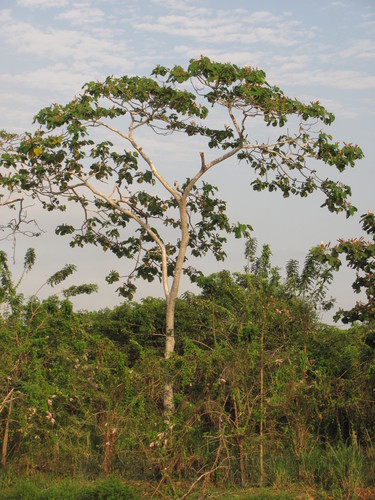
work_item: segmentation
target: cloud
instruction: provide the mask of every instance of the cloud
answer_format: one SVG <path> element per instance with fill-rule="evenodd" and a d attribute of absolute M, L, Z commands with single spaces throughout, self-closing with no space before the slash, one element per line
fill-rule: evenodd
<path fill-rule="evenodd" d="M 183 15 L 177 14 L 171 14 L 140 22 L 135 25 L 135 30 L 171 36 L 185 37 L 200 44 L 204 42 L 208 45 L 229 43 L 246 44 L 261 43 L 268 45 L 285 47 L 295 45 L 313 36 L 313 32 L 301 28 L 299 22 L 288 19 L 288 14 L 277 16 L 268 11 L 260 11 L 245 15 L 242 10 L 238 11 L 210 11 L 209 15 L 202 17 L 192 9 Z"/>
<path fill-rule="evenodd" d="M 29 87 L 46 91 L 52 89 L 54 93 L 59 94 L 68 91 L 72 92 L 76 91 L 78 93 L 88 76 L 87 71 L 77 68 L 75 70 L 63 63 L 57 63 L 57 64 L 45 67 L 19 74 L 4 74 L 0 76 L 0 80 L 11 84 L 24 85 Z M 91 80 L 93 76 L 92 71 L 88 71 L 90 75 L 89 79 Z"/>
<path fill-rule="evenodd" d="M 38 58 L 52 61 L 69 62 L 70 67 L 76 64 L 84 65 L 89 64 L 91 68 L 106 67 L 114 67 L 120 72 L 129 68 L 129 54 L 133 54 L 133 51 L 129 50 L 125 42 L 116 40 L 116 33 L 107 28 L 99 28 L 88 33 L 82 30 L 73 30 L 48 27 L 43 31 L 30 23 L 14 20 L 11 16 L 9 11 L 1 11 L 0 16 L 2 27 L 0 37 L 3 41 L 3 46 L 7 45 L 11 47 L 15 54 L 28 55 Z"/>
<path fill-rule="evenodd" d="M 13 84 L 13 91 L 9 92 L 1 92 L 0 109 L 0 115 L 2 118 L 2 124 L 0 128 L 6 126 L 7 129 L 13 132 L 21 133 L 26 129 L 30 129 L 32 118 L 41 107 L 47 103 L 43 103 L 40 97 L 33 96 L 30 92 L 22 94 L 15 89 Z M 3 120 L 5 116 L 7 120 Z"/>
<path fill-rule="evenodd" d="M 202 15 L 208 13 L 209 9 L 202 7 L 198 7 L 194 5 L 189 5 L 188 1 L 181 2 L 181 0 L 151 0 L 151 3 L 157 4 L 169 10 L 182 11 L 186 14 L 186 13 L 193 12 L 197 15 Z"/>
<path fill-rule="evenodd" d="M 269 61 L 269 66 L 272 68 L 277 68 L 279 72 L 284 73 L 290 73 L 288 72 L 299 70 L 299 71 L 308 66 L 311 61 L 311 57 L 305 54 L 301 55 L 297 54 L 283 55 L 274 54 Z"/>
<path fill-rule="evenodd" d="M 28 127 L 31 117 L 43 106 L 55 101 L 65 101 L 81 91 L 81 87 L 85 82 L 97 79 L 101 80 L 115 71 L 119 74 L 128 73 L 133 64 L 134 52 L 111 26 L 91 26 L 89 33 L 82 29 L 59 29 L 46 23 L 42 24 L 30 23 L 13 18 L 10 10 L 2 10 L 0 14 L 1 31 L 0 40 L 8 54 L 8 62 L 13 59 L 17 61 L 15 66 L 7 65 L 0 74 L 0 80 L 2 91 L 0 98 L 0 105 L 3 117 L 9 116 L 6 126 Z M 25 107 L 21 103 L 22 96 L 38 94 L 41 98 Z M 16 92 L 19 97 L 15 96 L 12 102 L 14 108 L 20 108 L 17 114 L 10 109 L 5 93 Z M 19 65 L 18 61 L 25 61 Z"/>
<path fill-rule="evenodd" d="M 87 2 L 85 3 L 80 3 L 74 4 L 72 8 L 56 16 L 56 19 L 67 21 L 76 26 L 83 26 L 88 24 L 101 22 L 105 16 L 104 11 L 98 8 L 93 7 Z"/>
<path fill-rule="evenodd" d="M 9 9 L 4 9 L 0 10 L 0 23 L 2 24 L 2 28 L 5 28 L 5 24 L 11 21 L 11 10 Z M 0 33 L 1 35 L 1 31 Z"/>
<path fill-rule="evenodd" d="M 375 41 L 371 39 L 361 39 L 363 40 L 358 40 L 349 48 L 345 50 L 340 53 L 341 57 L 348 58 L 354 56 L 359 59 L 375 59 Z"/>
<path fill-rule="evenodd" d="M 33 7 L 49 8 L 56 7 L 62 7 L 68 4 L 70 0 L 17 0 L 17 5 L 34 8 Z"/>
<path fill-rule="evenodd" d="M 280 80 L 298 86 L 300 85 L 306 87 L 306 84 L 314 86 L 318 85 L 328 87 L 332 87 L 337 89 L 350 90 L 360 90 L 375 89 L 375 75 L 365 74 L 359 71 L 347 70 L 318 70 L 291 72 L 285 70 L 281 71 L 274 67 L 274 73 L 280 82 Z"/>

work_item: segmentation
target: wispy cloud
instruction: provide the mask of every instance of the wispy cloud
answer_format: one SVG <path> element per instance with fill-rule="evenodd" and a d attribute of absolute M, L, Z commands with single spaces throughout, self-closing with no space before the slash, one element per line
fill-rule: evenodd
<path fill-rule="evenodd" d="M 361 16 L 364 20 L 365 19 L 373 18 L 375 14 L 372 12 L 366 12 L 368 13 L 362 13 Z"/>
<path fill-rule="evenodd" d="M 360 59 L 375 59 L 375 40 L 371 39 L 361 39 L 363 40 L 358 40 L 353 43 L 350 47 L 344 50 L 340 53 L 342 57 L 347 58 L 354 56 Z"/>
<path fill-rule="evenodd" d="M 348 90 L 358 90 L 375 89 L 375 75 L 367 74 L 358 71 L 344 70 L 340 70 L 324 71 L 326 70 L 300 71 L 291 73 L 288 71 L 277 71 L 276 69 L 278 79 L 296 85 L 318 85 L 322 86 Z"/>
<path fill-rule="evenodd" d="M 68 4 L 70 0 L 17 0 L 17 5 L 34 8 L 33 7 L 49 8 L 56 7 L 62 7 Z"/>
<path fill-rule="evenodd" d="M 91 79 L 97 75 L 94 75 L 92 70 L 68 67 L 65 63 L 58 63 L 53 65 L 22 73 L 16 74 L 2 74 L 0 77 L 0 81 L 4 81 L 10 83 L 10 84 L 27 85 L 31 88 L 43 90 L 53 89 L 56 94 L 63 93 L 66 91 L 74 92 L 75 89 L 78 92 L 87 79 Z"/>
<path fill-rule="evenodd" d="M 88 32 L 76 29 L 62 29 L 47 27 L 43 30 L 27 22 L 15 20 L 8 11 L 0 11 L 0 20 L 2 27 L 0 39 L 17 54 L 29 54 L 36 58 L 62 62 L 67 60 L 70 66 L 77 64 L 83 65 L 88 64 L 91 68 L 104 67 L 113 67 L 121 71 L 129 69 L 128 55 L 133 53 L 128 48 L 125 41 L 117 41 L 114 33 L 107 29 L 101 28 L 95 31 Z"/>
<path fill-rule="evenodd" d="M 193 10 L 183 15 L 173 14 L 162 16 L 137 23 L 135 27 L 138 31 L 142 31 L 189 38 L 192 43 L 205 41 L 209 45 L 220 43 L 239 43 L 243 44 L 262 43 L 266 45 L 287 46 L 297 45 L 300 41 L 313 36 L 313 31 L 302 29 L 297 21 L 288 19 L 289 15 L 276 16 L 268 11 L 260 11 L 245 15 L 242 10 L 238 11 L 225 10 L 211 11 L 209 16 L 203 17 Z"/>
<path fill-rule="evenodd" d="M 0 103 L 0 115 L 1 119 L 0 128 L 6 128 L 15 132 L 23 132 L 26 127 L 30 127 L 31 125 L 32 118 L 43 105 L 43 98 L 36 96 L 31 92 L 24 94 L 18 91 L 17 86 L 13 84 L 14 92 L 2 92 Z M 3 120 L 5 116 L 7 120 Z"/>
<path fill-rule="evenodd" d="M 203 6 L 198 7 L 187 0 L 183 2 L 180 0 L 151 0 L 151 3 L 156 4 L 169 10 L 181 11 L 185 13 L 189 13 L 193 11 L 197 15 L 207 14 L 210 10 L 205 7 L 201 7 Z"/>
<path fill-rule="evenodd" d="M 77 3 L 73 5 L 71 9 L 67 10 L 56 16 L 56 19 L 68 21 L 73 25 L 78 26 L 82 26 L 94 23 L 98 23 L 102 21 L 105 17 L 105 12 L 98 8 L 92 6 L 87 2 L 82 3 Z"/>

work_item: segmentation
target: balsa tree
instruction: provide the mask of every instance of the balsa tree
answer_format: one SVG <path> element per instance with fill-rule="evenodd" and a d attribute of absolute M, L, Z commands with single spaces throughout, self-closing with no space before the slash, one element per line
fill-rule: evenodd
<path fill-rule="evenodd" d="M 363 156 L 359 147 L 349 144 L 340 145 L 319 128 L 332 123 L 335 117 L 317 102 L 306 104 L 287 96 L 277 87 L 269 84 L 263 71 L 249 66 L 241 67 L 228 63 L 217 63 L 203 56 L 186 67 L 176 66 L 170 69 L 157 65 L 149 78 L 138 76 L 109 77 L 103 82 L 90 82 L 85 85 L 81 94 L 65 105 L 54 104 L 40 111 L 34 119 L 41 126 L 34 134 L 25 134 L 11 165 L 4 160 L 1 166 L 15 169 L 20 188 L 31 191 L 48 210 L 65 209 L 68 204 L 76 202 L 82 209 L 83 218 L 78 227 L 66 223 L 57 227 L 57 234 L 71 234 L 71 245 L 94 244 L 112 252 L 120 258 L 133 259 L 135 263 L 130 272 L 126 273 L 127 265 L 122 264 L 122 271 L 112 271 L 106 280 L 111 283 L 128 276 L 118 290 L 123 296 L 131 297 L 134 292 L 136 278 L 161 280 L 166 300 L 165 359 L 169 359 L 174 350 L 174 313 L 182 272 L 193 278 L 198 274 L 187 262 L 190 256 L 201 257 L 210 250 L 219 261 L 226 257 L 223 246 L 229 233 L 238 237 L 249 235 L 250 226 L 243 224 L 231 224 L 226 214 L 226 203 L 216 197 L 217 188 L 204 180 L 206 173 L 226 162 L 231 169 L 235 163 L 242 162 L 248 164 L 252 187 L 256 191 L 281 191 L 285 198 L 292 194 L 304 197 L 319 189 L 324 195 L 324 204 L 332 212 L 344 211 L 349 216 L 355 210 L 346 199 L 350 196 L 350 187 L 329 178 L 322 167 L 333 166 L 340 172 Z M 188 173 L 177 159 L 173 160 L 170 147 L 160 161 L 160 150 L 167 139 L 161 136 L 157 143 L 148 136 L 148 132 L 171 137 L 184 135 L 189 142 Z M 253 122 L 266 127 L 267 141 L 252 140 L 248 125 Z M 167 414 L 174 410 L 172 382 L 167 380 L 164 392 L 164 409 Z"/>

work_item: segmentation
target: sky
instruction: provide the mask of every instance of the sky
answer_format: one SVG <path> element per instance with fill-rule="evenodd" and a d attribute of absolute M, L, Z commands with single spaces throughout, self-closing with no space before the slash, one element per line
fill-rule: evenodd
<path fill-rule="evenodd" d="M 342 237 L 361 236 L 359 214 L 375 209 L 374 183 L 375 131 L 375 2 L 371 0 L 316 0 L 312 2 L 297 0 L 267 0 L 261 3 L 250 0 L 227 1 L 217 0 L 99 0 L 0 0 L 0 129 L 19 133 L 32 129 L 33 116 L 42 108 L 54 102 L 65 103 L 78 94 L 84 82 L 104 79 L 109 75 L 149 75 L 157 63 L 165 66 L 184 65 L 203 54 L 214 60 L 261 68 L 266 72 L 268 81 L 281 87 L 287 95 L 308 102 L 317 100 L 335 114 L 336 120 L 329 130 L 336 140 L 360 144 L 366 157 L 342 176 L 342 180 L 353 187 L 352 203 L 358 207 L 358 215 L 348 220 L 342 214 L 335 215 L 320 207 L 322 201 L 318 195 L 305 199 L 283 200 L 280 195 L 252 192 L 247 169 L 225 166 L 213 176 L 221 197 L 226 200 L 231 218 L 252 225 L 259 244 L 270 243 L 274 264 L 283 268 L 292 257 L 302 263 L 309 249 L 322 241 L 333 242 Z M 25 295 L 33 294 L 48 276 L 67 263 L 77 264 L 78 272 L 69 284 L 95 281 L 99 286 L 99 294 L 76 300 L 76 307 L 89 309 L 114 306 L 120 302 L 113 286 L 106 285 L 104 278 L 111 269 L 118 266 L 116 259 L 98 249 L 71 250 L 66 239 L 54 237 L 55 216 L 38 212 L 38 222 L 45 232 L 39 239 L 31 239 L 19 236 L 16 241 L 0 240 L 0 248 L 15 256 L 14 275 L 18 277 L 26 248 L 31 246 L 37 249 L 37 265 L 23 283 Z M 244 243 L 231 240 L 227 246 L 227 262 L 218 263 L 208 254 L 199 265 L 205 274 L 225 269 L 242 272 L 244 264 Z M 358 298 L 351 290 L 352 273 L 342 272 L 336 278 L 331 292 L 340 307 L 350 308 Z M 138 299 L 148 295 L 163 296 L 160 283 L 149 285 L 139 283 Z M 180 144 L 172 141 L 168 148 L 168 158 L 178 157 Z M 181 292 L 191 288 L 186 280 L 182 285 Z M 161 154 L 154 141 L 155 155 Z M 125 268 L 130 265 L 125 261 L 120 264 Z"/>

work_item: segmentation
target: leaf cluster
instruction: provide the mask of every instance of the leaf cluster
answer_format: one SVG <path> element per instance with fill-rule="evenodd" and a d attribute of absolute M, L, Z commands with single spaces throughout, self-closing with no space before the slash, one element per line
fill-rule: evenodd
<path fill-rule="evenodd" d="M 330 245 L 313 248 L 312 252 L 314 258 L 327 265 L 333 270 L 338 271 L 342 264 L 342 256 L 344 256 L 348 267 L 356 271 L 356 278 L 352 286 L 356 294 L 365 291 L 367 302 L 365 303 L 358 302 L 352 309 L 347 311 L 340 309 L 334 318 L 337 320 L 341 318 L 344 323 L 351 323 L 357 321 L 373 324 L 375 317 L 375 215 L 369 211 L 368 213 L 361 216 L 361 222 L 363 230 L 369 235 L 372 240 L 366 241 L 364 237 L 345 239 L 340 239 L 336 245 L 330 249 Z"/>

